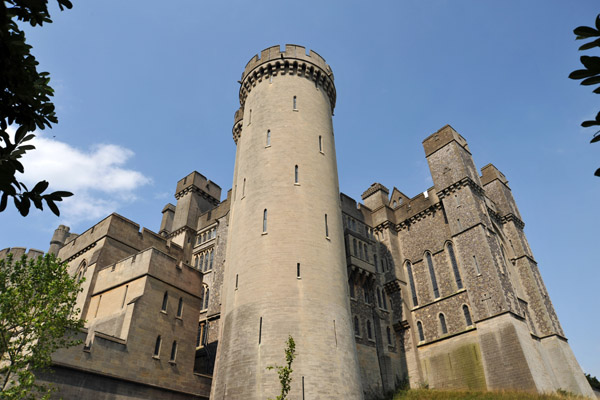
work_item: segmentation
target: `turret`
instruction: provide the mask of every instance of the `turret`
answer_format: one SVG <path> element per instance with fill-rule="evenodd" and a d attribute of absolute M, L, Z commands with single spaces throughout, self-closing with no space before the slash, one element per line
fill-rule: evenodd
<path fill-rule="evenodd" d="M 250 60 L 242 76 L 240 92 L 240 109 L 235 114 L 233 134 L 237 147 L 222 299 L 222 334 L 211 398 L 263 399 L 275 395 L 281 389 L 277 374 L 265 367 L 283 363 L 286 340 L 290 335 L 295 339 L 297 356 L 293 364 L 294 374 L 290 395 L 294 398 L 330 398 L 361 399 L 362 392 L 348 299 L 347 277 L 332 119 L 336 96 L 331 69 L 319 55 L 300 46 L 288 45 L 283 53 L 278 46 L 266 49 Z"/>
<path fill-rule="evenodd" d="M 66 241 L 70 235 L 69 231 L 71 231 L 69 227 L 64 225 L 60 225 L 55 231 L 50 242 L 50 247 L 47 253 L 57 255 L 59 250 L 63 247 Z"/>

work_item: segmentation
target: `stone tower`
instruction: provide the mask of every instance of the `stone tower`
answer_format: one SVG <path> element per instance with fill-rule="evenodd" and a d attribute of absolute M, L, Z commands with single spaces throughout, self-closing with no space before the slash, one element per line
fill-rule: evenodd
<path fill-rule="evenodd" d="M 344 243 L 332 119 L 336 96 L 332 71 L 323 58 L 301 46 L 287 45 L 283 53 L 278 46 L 266 49 L 249 61 L 242 75 L 239 95 L 240 109 L 236 112 L 233 133 L 237 147 L 222 299 L 222 328 L 211 398 L 263 399 L 280 393 L 280 385 L 276 371 L 265 369 L 270 365 L 284 365 L 286 341 L 290 334 L 295 340 L 297 354 L 293 367 L 291 395 L 299 399 L 363 398 L 354 339 L 350 318 Z"/>

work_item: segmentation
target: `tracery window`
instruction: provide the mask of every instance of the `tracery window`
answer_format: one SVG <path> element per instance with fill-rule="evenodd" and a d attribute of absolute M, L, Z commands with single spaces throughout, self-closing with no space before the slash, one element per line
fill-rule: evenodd
<path fill-rule="evenodd" d="M 417 321 L 417 328 L 419 337 L 419 341 L 423 341 L 425 340 L 424 336 L 423 327 L 421 321 Z"/>

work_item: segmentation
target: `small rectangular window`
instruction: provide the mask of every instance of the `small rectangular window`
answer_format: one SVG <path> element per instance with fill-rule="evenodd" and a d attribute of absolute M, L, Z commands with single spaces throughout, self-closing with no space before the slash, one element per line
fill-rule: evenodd
<path fill-rule="evenodd" d="M 293 110 L 297 110 L 297 96 L 293 96 Z"/>
<path fill-rule="evenodd" d="M 476 256 L 474 255 L 473 254 L 473 259 L 475 268 L 478 275 L 481 275 L 481 273 Z"/>
<path fill-rule="evenodd" d="M 322 136 L 319 136 L 319 151 L 322 152 L 323 152 L 322 140 Z"/>
<path fill-rule="evenodd" d="M 238 274 L 236 274 L 235 288 L 237 291 L 238 287 Z"/>
<path fill-rule="evenodd" d="M 300 267 L 300 263 L 297 263 L 297 278 L 301 278 Z"/>
<path fill-rule="evenodd" d="M 259 346 L 261 344 L 262 328 L 262 317 L 260 317 L 259 324 L 259 331 L 258 342 Z"/>
<path fill-rule="evenodd" d="M 295 184 L 298 184 L 299 182 L 299 169 L 297 164 L 295 167 Z"/>
<path fill-rule="evenodd" d="M 264 209 L 263 216 L 263 233 L 266 233 L 267 231 L 267 209 Z"/>
<path fill-rule="evenodd" d="M 325 214 L 325 231 L 327 239 L 329 237 L 328 222 L 327 214 Z"/>

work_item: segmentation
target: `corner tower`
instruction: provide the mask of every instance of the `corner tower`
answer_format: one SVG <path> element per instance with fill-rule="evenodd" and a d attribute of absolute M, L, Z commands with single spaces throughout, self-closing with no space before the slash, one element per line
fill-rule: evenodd
<path fill-rule="evenodd" d="M 233 134 L 237 148 L 222 300 L 222 333 L 211 398 L 262 399 L 279 394 L 281 389 L 276 371 L 267 370 L 267 365 L 284 365 L 286 341 L 290 334 L 295 340 L 297 356 L 293 364 L 291 396 L 298 399 L 363 398 L 350 313 L 337 169 L 332 122 L 336 96 L 332 71 L 323 58 L 301 46 L 287 45 L 283 53 L 277 45 L 264 50 L 249 61 L 242 75 L 239 97 L 240 108 L 235 115 Z"/>

